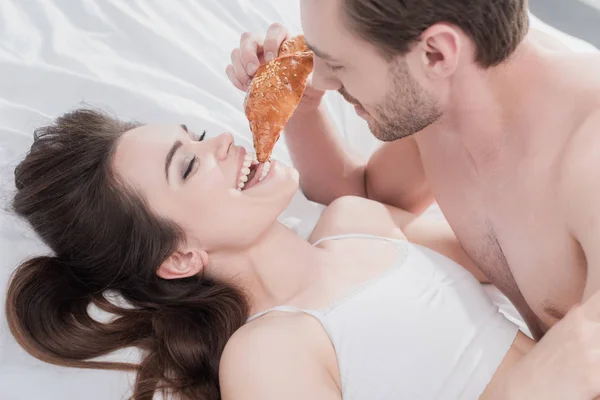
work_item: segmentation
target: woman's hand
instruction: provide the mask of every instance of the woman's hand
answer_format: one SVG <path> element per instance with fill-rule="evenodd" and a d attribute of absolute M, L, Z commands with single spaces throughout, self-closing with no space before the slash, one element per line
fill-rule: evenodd
<path fill-rule="evenodd" d="M 277 57 L 281 44 L 290 37 L 287 29 L 279 23 L 273 23 L 268 29 L 265 37 L 259 34 L 246 32 L 241 36 L 240 47 L 233 50 L 231 54 L 231 64 L 227 66 L 226 71 L 227 76 L 236 88 L 245 92 L 248 88 L 259 66 Z M 325 92 L 312 87 L 309 77 L 309 82 L 297 110 L 302 113 L 315 110 L 319 107 L 323 96 Z"/>

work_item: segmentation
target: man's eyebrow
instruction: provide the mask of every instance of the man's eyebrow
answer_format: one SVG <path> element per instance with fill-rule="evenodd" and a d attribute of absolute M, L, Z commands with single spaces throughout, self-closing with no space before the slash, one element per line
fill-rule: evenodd
<path fill-rule="evenodd" d="M 169 177 L 168 172 L 173 158 L 177 150 L 182 146 L 182 142 L 178 140 L 176 141 L 175 141 L 173 145 L 169 151 L 166 156 L 165 163 L 165 176 L 168 183 Z"/>
<path fill-rule="evenodd" d="M 188 129 L 186 125 L 184 124 L 182 124 L 180 125 L 183 130 L 187 133 L 188 133 Z"/>
<path fill-rule="evenodd" d="M 306 43 L 307 47 L 318 57 L 323 59 L 331 61 L 335 61 L 335 59 L 327 53 L 323 52 L 312 45 L 308 43 Z"/>

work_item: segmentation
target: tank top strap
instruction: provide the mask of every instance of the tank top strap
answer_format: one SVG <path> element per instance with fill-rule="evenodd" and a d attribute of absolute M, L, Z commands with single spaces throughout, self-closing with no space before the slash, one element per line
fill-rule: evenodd
<path fill-rule="evenodd" d="M 311 315 L 319 320 L 320 320 L 322 316 L 320 311 L 303 309 L 293 306 L 288 306 L 284 305 L 282 306 L 273 307 L 263 311 L 257 313 L 248 318 L 246 322 L 247 323 L 252 321 L 271 312 L 277 311 L 281 312 L 294 313 L 303 313 Z"/>
<path fill-rule="evenodd" d="M 340 235 L 335 235 L 322 238 L 313 243 L 312 246 L 315 247 L 324 242 L 329 241 L 348 239 L 369 239 L 380 240 L 395 243 L 403 243 L 407 241 L 402 239 L 396 238 L 392 238 L 375 235 L 367 234 L 342 234 Z"/>

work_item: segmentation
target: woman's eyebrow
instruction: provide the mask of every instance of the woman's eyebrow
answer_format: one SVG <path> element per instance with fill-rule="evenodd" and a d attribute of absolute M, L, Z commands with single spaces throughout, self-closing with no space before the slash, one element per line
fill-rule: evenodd
<path fill-rule="evenodd" d="M 169 180 L 169 174 L 168 176 L 169 168 L 170 166 L 173 158 L 178 149 L 182 146 L 182 142 L 178 140 L 176 141 L 175 141 L 173 145 L 169 151 L 166 156 L 165 163 L 165 176 L 168 183 Z"/>

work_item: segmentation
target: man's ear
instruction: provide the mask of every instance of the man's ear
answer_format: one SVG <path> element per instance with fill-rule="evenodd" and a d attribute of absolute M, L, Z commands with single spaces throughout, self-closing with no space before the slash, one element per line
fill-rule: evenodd
<path fill-rule="evenodd" d="M 208 254 L 204 251 L 193 250 L 195 251 L 177 251 L 167 258 L 159 268 L 156 273 L 161 278 L 169 280 L 174 279 L 180 279 L 190 277 L 201 273 L 208 263 Z"/>
<path fill-rule="evenodd" d="M 445 78 L 451 75 L 455 72 L 459 61 L 462 44 L 462 38 L 457 29 L 451 25 L 443 23 L 439 23 L 430 27 L 422 33 L 419 45 L 420 60 L 425 73 L 430 77 L 434 79 Z"/>

